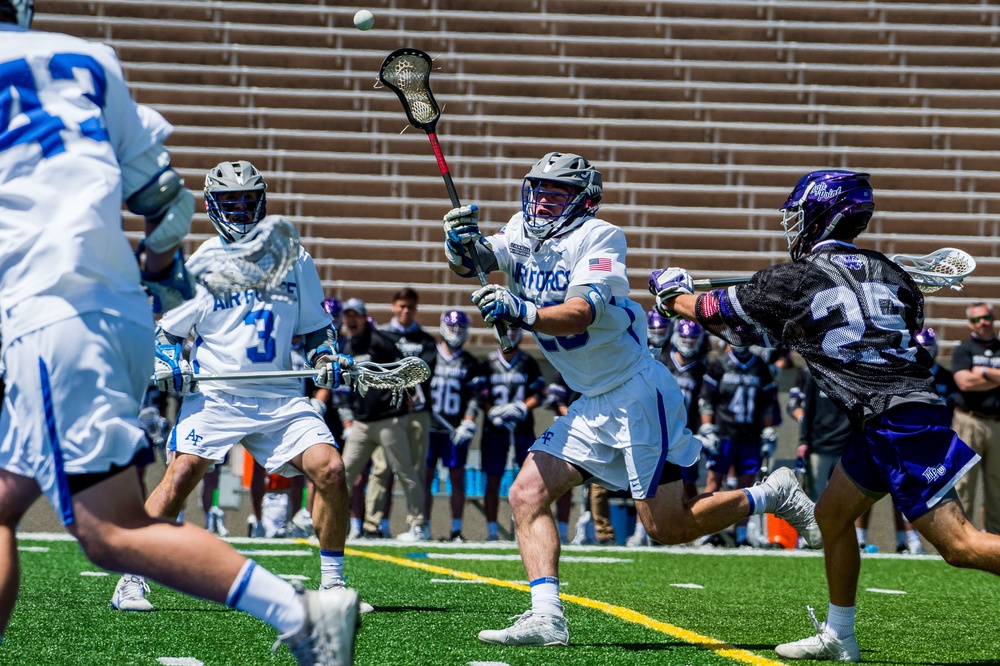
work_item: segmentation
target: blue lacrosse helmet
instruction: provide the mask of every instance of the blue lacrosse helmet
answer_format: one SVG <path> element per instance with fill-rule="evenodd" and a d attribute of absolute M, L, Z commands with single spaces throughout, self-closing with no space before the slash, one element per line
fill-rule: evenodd
<path fill-rule="evenodd" d="M 797 260 L 806 254 L 817 243 L 829 238 L 851 239 L 865 230 L 875 208 L 869 174 L 842 170 L 821 170 L 808 173 L 800 179 L 780 210 L 784 215 L 782 225 L 792 259 Z"/>
<path fill-rule="evenodd" d="M 457 310 L 448 310 L 442 314 L 440 324 L 440 332 L 447 345 L 453 349 L 458 349 L 465 343 L 468 338 L 470 322 L 469 318 L 464 312 Z"/>
<path fill-rule="evenodd" d="M 17 25 L 25 29 L 29 28 L 33 18 L 34 10 L 34 0 L 0 0 L 0 15 L 6 15 L 13 19 Z"/>
<path fill-rule="evenodd" d="M 649 345 L 658 348 L 662 348 L 667 340 L 670 324 L 667 318 L 663 317 L 655 307 L 647 311 L 647 333 Z"/>
<path fill-rule="evenodd" d="M 223 238 L 229 242 L 236 242 L 249 235 L 264 218 L 266 214 L 266 183 L 261 173 L 248 161 L 226 162 L 219 164 L 207 173 L 204 188 L 205 204 L 210 221 Z"/>
<path fill-rule="evenodd" d="M 534 165 L 524 179 L 522 185 L 522 211 L 527 233 L 535 239 L 545 240 L 595 214 L 598 209 L 603 195 L 602 176 L 586 159 L 576 154 L 552 152 L 546 155 Z"/>
<path fill-rule="evenodd" d="M 922 329 L 914 335 L 914 340 L 930 353 L 931 357 L 935 360 L 938 353 L 938 347 L 936 334 L 933 328 L 928 327 Z"/>
<path fill-rule="evenodd" d="M 685 358 L 693 358 L 699 355 L 702 349 L 706 335 L 704 328 L 698 323 L 685 319 L 679 319 L 676 323 L 670 339 L 671 346 L 675 349 Z"/>

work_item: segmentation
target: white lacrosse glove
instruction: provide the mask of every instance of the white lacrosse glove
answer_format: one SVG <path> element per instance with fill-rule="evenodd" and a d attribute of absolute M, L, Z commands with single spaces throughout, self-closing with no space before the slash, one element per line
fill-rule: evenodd
<path fill-rule="evenodd" d="M 189 362 L 182 357 L 182 344 L 161 343 L 155 346 L 154 380 L 158 389 L 163 392 L 172 391 L 182 396 L 197 390 L 193 371 Z"/>
<path fill-rule="evenodd" d="M 343 385 L 349 386 L 353 380 L 352 370 L 355 364 L 352 357 L 340 354 L 332 354 L 326 353 L 318 356 L 314 361 L 314 367 L 316 371 L 314 382 L 317 387 L 332 389 L 336 389 Z"/>
<path fill-rule="evenodd" d="M 498 405 L 493 407 L 487 412 L 486 417 L 490 423 L 497 428 L 503 428 L 503 414 L 505 405 Z"/>
<path fill-rule="evenodd" d="M 508 289 L 499 285 L 489 284 L 475 291 L 471 297 L 472 302 L 478 307 L 487 325 L 492 326 L 499 320 L 510 324 L 514 324 L 525 330 L 533 330 L 533 326 L 537 318 L 537 307 L 534 303 L 522 299 L 514 294 Z"/>
<path fill-rule="evenodd" d="M 156 407 L 151 406 L 141 409 L 138 415 L 140 426 L 144 429 L 149 440 L 152 445 L 158 448 L 164 447 L 166 440 L 167 423 L 166 419 L 162 417 L 159 411 Z"/>
<path fill-rule="evenodd" d="M 710 456 L 714 456 L 718 454 L 718 450 L 719 438 L 717 428 L 714 424 L 702 424 L 699 429 L 697 436 L 701 440 L 703 447 L 703 451 Z"/>
<path fill-rule="evenodd" d="M 694 294 L 694 288 L 693 281 L 687 271 L 681 268 L 672 267 L 664 269 L 658 269 L 651 274 L 649 282 L 649 290 L 656 298 L 657 309 L 666 317 L 675 317 L 677 313 L 670 308 L 675 297 L 684 294 Z"/>
<path fill-rule="evenodd" d="M 760 455 L 762 460 L 765 460 L 771 457 L 775 452 L 778 438 L 775 428 L 771 427 L 765 427 L 761 432 L 761 442 Z"/>
<path fill-rule="evenodd" d="M 512 432 L 516 429 L 519 424 L 525 420 L 528 414 L 528 410 L 525 404 L 521 401 L 516 401 L 503 406 L 503 412 L 501 417 L 502 425 Z"/>
<path fill-rule="evenodd" d="M 479 219 L 479 210 L 477 205 L 465 205 L 451 210 L 444 217 L 444 229 L 446 234 L 445 249 L 450 263 L 459 266 L 463 265 L 462 256 L 466 254 L 469 247 L 478 242 L 483 237 L 478 225 Z"/>
<path fill-rule="evenodd" d="M 475 422 L 470 420 L 463 420 L 451 435 L 451 441 L 456 446 L 467 446 L 471 443 L 477 432 L 477 427 Z"/>

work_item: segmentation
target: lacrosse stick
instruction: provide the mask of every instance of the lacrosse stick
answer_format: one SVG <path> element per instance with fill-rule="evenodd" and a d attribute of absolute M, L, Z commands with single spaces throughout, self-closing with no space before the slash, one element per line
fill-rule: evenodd
<path fill-rule="evenodd" d="M 290 221 L 283 216 L 271 215 L 260 222 L 250 235 L 238 241 L 195 253 L 186 264 L 188 270 L 209 292 L 218 297 L 241 291 L 254 290 L 266 295 L 274 293 L 284 280 L 298 258 L 300 250 L 299 235 Z"/>
<path fill-rule="evenodd" d="M 429 83 L 432 59 L 427 53 L 414 48 L 401 48 L 389 54 L 380 67 L 378 81 L 396 93 L 402 104 L 410 125 L 425 132 L 429 139 L 453 207 L 457 208 L 462 205 L 436 135 L 436 125 L 440 117 L 440 110 L 432 94 Z M 497 320 L 494 324 L 502 350 L 508 353 L 514 349 L 507 335 L 507 325 Z M 474 247 L 469 247 L 475 272 L 482 287 L 489 283 Z"/>
<path fill-rule="evenodd" d="M 400 405 L 405 392 L 417 386 L 430 377 L 431 372 L 428 364 L 418 357 L 406 357 L 400 361 L 384 364 L 369 362 L 359 362 L 349 368 L 350 382 L 363 397 L 372 388 L 392 391 L 392 403 L 394 407 Z M 292 370 L 237 373 L 220 375 L 194 375 L 194 381 L 199 382 L 253 380 L 316 377 L 317 370 Z"/>
<path fill-rule="evenodd" d="M 946 287 L 959 291 L 963 288 L 962 281 L 976 269 L 976 261 L 972 256 L 961 250 L 953 248 L 943 248 L 927 255 L 920 256 L 897 254 L 887 257 L 901 267 L 911 276 L 921 292 L 929 294 Z M 749 282 L 750 276 L 693 280 L 695 290 L 702 290 L 732 286 Z"/>

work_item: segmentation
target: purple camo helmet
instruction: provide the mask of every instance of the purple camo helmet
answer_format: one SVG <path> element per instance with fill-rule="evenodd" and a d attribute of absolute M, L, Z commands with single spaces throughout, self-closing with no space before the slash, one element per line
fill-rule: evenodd
<path fill-rule="evenodd" d="M 869 174 L 842 170 L 819 170 L 805 175 L 796 184 L 780 211 L 784 213 L 782 225 L 792 259 L 797 260 L 806 254 L 817 243 L 828 238 L 848 239 L 857 236 L 866 228 L 875 208 Z"/>
<path fill-rule="evenodd" d="M 440 332 L 446 344 L 456 350 L 465 343 L 468 337 L 470 322 L 469 317 L 463 312 L 459 310 L 449 310 L 442 313 L 440 323 Z"/>
<path fill-rule="evenodd" d="M 936 334 L 933 328 L 928 327 L 922 329 L 914 335 L 914 340 L 930 353 L 931 357 L 935 359 L 938 353 L 938 347 Z"/>
<path fill-rule="evenodd" d="M 662 348 L 666 342 L 669 329 L 669 321 L 654 307 L 647 312 L 647 332 L 649 345 L 658 348 Z"/>
<path fill-rule="evenodd" d="M 697 323 L 686 319 L 679 319 L 676 323 L 670 341 L 672 346 L 685 358 L 692 358 L 698 355 L 702 348 L 706 334 L 704 328 Z"/>

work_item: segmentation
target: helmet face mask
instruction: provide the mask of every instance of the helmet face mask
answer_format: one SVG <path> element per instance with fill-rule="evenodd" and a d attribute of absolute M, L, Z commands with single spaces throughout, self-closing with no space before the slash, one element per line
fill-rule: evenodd
<path fill-rule="evenodd" d="M 810 251 L 815 244 L 829 238 L 853 238 L 865 229 L 874 209 L 873 193 L 868 174 L 839 170 L 823 170 L 809 173 L 802 177 L 795 186 L 780 210 L 783 214 L 782 225 L 792 259 L 797 260 Z"/>
<path fill-rule="evenodd" d="M 938 353 L 938 345 L 936 339 L 936 334 L 933 328 L 926 328 L 922 329 L 914 335 L 914 340 L 921 346 L 930 353 L 931 356 L 935 361 Z"/>
<path fill-rule="evenodd" d="M 451 348 L 456 350 L 462 347 L 468 338 L 470 321 L 468 317 L 465 313 L 458 310 L 450 310 L 443 313 L 441 317 L 440 328 L 440 334 L 447 345 Z"/>
<path fill-rule="evenodd" d="M 521 342 L 523 337 L 523 329 L 518 326 L 512 325 L 508 325 L 508 338 L 510 343 L 513 348 L 517 348 Z"/>
<path fill-rule="evenodd" d="M 32 21 L 34 12 L 34 0 L 0 0 L 0 14 L 5 14 L 10 15 L 21 28 L 28 29 Z"/>
<path fill-rule="evenodd" d="M 262 175 L 249 161 L 222 162 L 207 173 L 205 185 L 205 203 L 208 215 L 213 225 L 224 239 L 229 242 L 236 242 L 249 235 L 266 215 L 266 183 Z"/>
<path fill-rule="evenodd" d="M 676 323 L 674 331 L 670 339 L 671 346 L 684 358 L 689 359 L 697 357 L 701 352 L 706 334 L 703 327 L 698 323 L 685 319 L 681 319 Z"/>
<path fill-rule="evenodd" d="M 572 224 L 595 214 L 599 207 L 603 195 L 602 176 L 586 159 L 574 154 L 553 152 L 548 154 L 536 163 L 525 177 L 522 184 L 522 210 L 525 226 L 529 235 L 539 240 L 545 240 L 566 229 Z"/>
<path fill-rule="evenodd" d="M 661 348 L 666 344 L 669 328 L 669 321 L 659 313 L 655 308 L 651 308 L 647 314 L 647 334 L 649 347 Z"/>

